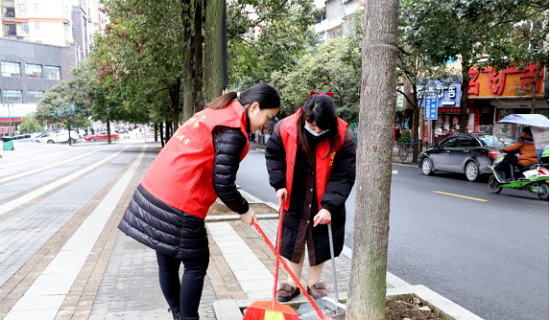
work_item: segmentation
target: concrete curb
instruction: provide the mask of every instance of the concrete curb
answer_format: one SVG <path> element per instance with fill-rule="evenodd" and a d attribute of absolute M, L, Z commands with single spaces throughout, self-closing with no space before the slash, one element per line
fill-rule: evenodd
<path fill-rule="evenodd" d="M 387 289 L 386 296 L 393 300 L 416 297 L 424 304 L 433 308 L 433 313 L 446 320 L 484 320 L 478 316 L 422 285 L 408 286 L 398 288 L 393 288 Z M 250 299 L 243 300 L 220 300 L 213 303 L 214 312 L 217 320 L 241 320 L 243 316 L 241 311 L 248 307 L 251 303 L 258 300 Z M 308 301 L 302 296 L 301 296 L 286 305 L 297 306 Z M 347 302 L 347 292 L 343 292 L 339 294 L 339 300 L 342 304 Z"/>

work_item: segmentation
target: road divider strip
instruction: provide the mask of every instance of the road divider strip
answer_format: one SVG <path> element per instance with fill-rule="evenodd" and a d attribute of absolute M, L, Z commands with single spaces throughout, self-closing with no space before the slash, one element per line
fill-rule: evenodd
<path fill-rule="evenodd" d="M 483 202 L 487 202 L 490 200 L 475 198 L 466 196 L 450 193 L 443 192 L 439 191 L 432 191 L 435 193 L 440 194 L 457 197 L 466 199 L 478 201 Z"/>
<path fill-rule="evenodd" d="M 13 200 L 6 203 L 0 206 L 0 215 L 10 211 L 24 204 L 29 201 L 38 197 L 80 176 L 112 160 L 117 157 L 123 152 L 131 146 L 129 146 L 116 153 L 111 155 L 100 161 L 93 164 L 74 173 L 45 186 Z"/>
<path fill-rule="evenodd" d="M 97 150 L 90 152 L 74 157 L 70 158 L 66 160 L 30 170 L 19 173 L 9 175 L 4 178 L 0 178 L 0 184 L 16 179 L 18 179 L 30 175 L 48 170 L 52 168 L 72 162 L 89 156 L 100 151 L 107 149 L 108 148 L 102 148 Z"/>
<path fill-rule="evenodd" d="M 10 311 L 4 319 L 8 320 L 27 319 L 30 312 L 39 309 L 40 319 L 45 320 L 54 320 L 65 298 L 69 292 L 114 210 L 115 210 L 132 179 L 144 156 L 147 146 L 143 146 L 139 155 L 120 179 L 111 190 L 65 244 L 61 250 Z"/>

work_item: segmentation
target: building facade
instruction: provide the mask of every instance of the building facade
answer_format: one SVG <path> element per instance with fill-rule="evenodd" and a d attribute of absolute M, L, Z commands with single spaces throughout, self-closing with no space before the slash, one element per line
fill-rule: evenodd
<path fill-rule="evenodd" d="M 80 60 L 88 58 L 93 42 L 94 33 L 102 33 L 105 26 L 105 11 L 98 0 L 0 0 L 0 9 L 2 25 L 0 32 L 0 135 L 15 134 L 22 117 L 35 110 L 38 102 L 47 90 L 60 81 L 70 79 L 70 70 Z"/>
<path fill-rule="evenodd" d="M 353 18 L 356 12 L 364 6 L 366 0 L 316 0 L 315 3 L 316 7 L 321 10 L 321 14 L 316 17 L 318 22 L 315 26 L 316 32 L 321 35 L 322 42 L 326 43 L 330 40 L 345 36 L 353 31 Z"/>

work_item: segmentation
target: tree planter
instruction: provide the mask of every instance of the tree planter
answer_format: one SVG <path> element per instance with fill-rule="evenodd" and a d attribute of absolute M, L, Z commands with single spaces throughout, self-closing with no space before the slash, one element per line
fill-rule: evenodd
<path fill-rule="evenodd" d="M 433 313 L 446 320 L 483 320 L 483 319 L 453 302 L 445 298 L 426 287 L 421 285 L 396 288 L 388 288 L 386 296 L 392 300 L 409 299 L 415 297 L 421 301 L 423 306 L 429 306 Z M 244 311 L 254 300 L 248 299 L 246 300 L 227 300 L 215 301 L 213 305 L 215 314 L 217 320 L 242 320 Z M 313 310 L 302 296 L 301 297 L 287 304 L 299 310 L 300 307 L 307 311 L 305 306 L 309 306 L 309 311 Z M 340 302 L 345 304 L 347 300 L 347 292 L 339 293 Z M 316 315 L 312 317 L 305 317 L 300 319 L 316 319 Z M 337 304 L 340 308 L 345 310 L 345 306 L 341 304 Z M 330 300 L 332 305 L 334 305 L 334 301 L 330 299 L 326 300 Z M 344 320 L 345 316 L 339 319 Z"/>

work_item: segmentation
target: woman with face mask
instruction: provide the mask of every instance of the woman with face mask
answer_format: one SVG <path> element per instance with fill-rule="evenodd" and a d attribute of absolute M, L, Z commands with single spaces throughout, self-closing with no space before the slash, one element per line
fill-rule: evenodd
<path fill-rule="evenodd" d="M 274 88 L 264 83 L 252 87 L 243 92 L 230 92 L 214 100 L 180 127 L 158 155 L 142 179 L 118 227 L 122 232 L 156 251 L 160 286 L 175 320 L 199 320 L 198 310 L 209 260 L 208 240 L 204 220 L 209 208 L 218 197 L 232 210 L 240 214 L 242 220 L 249 224 L 256 220 L 255 213 L 236 188 L 235 181 L 240 161 L 246 156 L 249 147 L 248 132 L 262 129 L 280 110 L 280 97 Z M 180 283 L 179 272 L 182 263 L 184 267 L 183 276 Z"/>
<path fill-rule="evenodd" d="M 335 256 L 339 255 L 343 249 L 345 232 L 345 203 L 355 181 L 355 156 L 354 135 L 345 121 L 337 117 L 332 92 L 318 94 L 312 92 L 304 107 L 291 116 L 284 119 L 275 126 L 274 132 L 267 143 L 266 158 L 270 179 L 270 184 L 275 188 L 280 205 L 284 207 L 284 220 L 281 244 L 281 255 L 287 259 L 290 267 L 297 277 L 300 277 L 307 247 L 309 265 L 308 274 L 308 293 L 317 299 L 327 295 L 326 286 L 320 279 L 324 262 L 330 259 L 330 253 L 327 223 L 332 224 Z M 288 283 L 282 283 L 277 292 L 277 301 L 286 302 L 297 296 L 300 292 L 293 280 L 289 278 Z"/>

